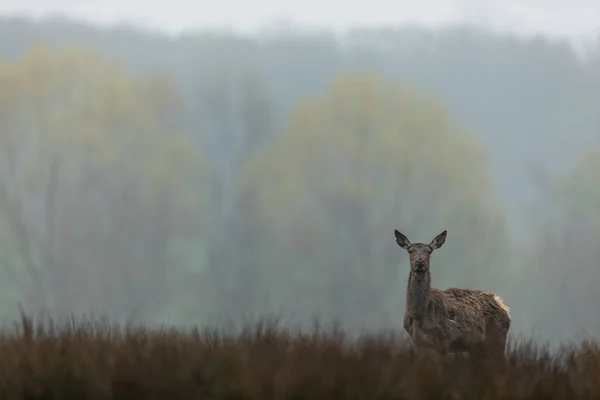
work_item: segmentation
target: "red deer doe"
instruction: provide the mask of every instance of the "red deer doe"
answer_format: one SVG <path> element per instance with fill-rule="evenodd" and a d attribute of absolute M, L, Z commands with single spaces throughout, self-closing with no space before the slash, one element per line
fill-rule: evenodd
<path fill-rule="evenodd" d="M 503 356 L 511 321 L 509 309 L 495 293 L 478 290 L 455 288 L 442 290 L 431 287 L 430 259 L 431 253 L 442 246 L 446 239 L 447 231 L 443 231 L 428 244 L 410 242 L 405 235 L 395 230 L 397 244 L 408 251 L 410 259 L 410 271 L 407 289 L 404 328 L 411 337 L 417 349 L 430 349 L 443 353 L 472 352 L 476 350 L 483 350 L 491 356 Z"/>

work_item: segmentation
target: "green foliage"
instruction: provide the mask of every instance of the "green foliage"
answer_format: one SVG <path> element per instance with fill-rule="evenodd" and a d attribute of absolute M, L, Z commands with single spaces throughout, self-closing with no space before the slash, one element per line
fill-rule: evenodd
<path fill-rule="evenodd" d="M 598 185 L 600 177 L 600 148 L 591 148 L 582 154 L 576 167 L 571 170 L 567 176 L 559 177 L 556 190 L 557 198 L 562 211 L 571 217 L 586 221 L 590 228 L 597 229 L 600 235 L 600 214 L 596 211 L 600 209 L 600 185 Z"/>

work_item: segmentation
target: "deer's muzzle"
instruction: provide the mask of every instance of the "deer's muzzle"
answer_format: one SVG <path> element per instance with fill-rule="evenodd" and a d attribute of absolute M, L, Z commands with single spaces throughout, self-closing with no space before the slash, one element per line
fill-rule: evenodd
<path fill-rule="evenodd" d="M 415 270 L 419 271 L 423 271 L 425 268 L 425 266 L 426 264 L 424 260 L 418 260 L 416 261 L 415 262 Z"/>

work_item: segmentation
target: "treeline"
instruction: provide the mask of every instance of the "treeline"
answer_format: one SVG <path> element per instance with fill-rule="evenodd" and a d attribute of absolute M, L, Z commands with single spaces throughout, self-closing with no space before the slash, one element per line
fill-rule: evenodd
<path fill-rule="evenodd" d="M 595 313 L 600 205 L 600 155 L 597 108 L 600 92 L 597 57 L 580 60 L 566 44 L 539 39 L 529 41 L 468 30 L 429 32 L 423 30 L 355 31 L 341 43 L 332 36 L 277 32 L 270 37 L 253 39 L 221 35 L 188 35 L 173 39 L 124 29 L 101 30 L 60 21 L 35 24 L 21 19 L 0 21 L 0 56 L 0 138 L 4 154 L 0 163 L 1 315 L 14 315 L 20 301 L 31 311 L 44 307 L 53 315 L 84 312 L 107 313 L 114 318 L 177 323 L 226 323 L 273 312 L 306 324 L 314 317 L 339 320 L 351 330 L 401 326 L 408 259 L 395 245 L 392 233 L 396 227 L 417 240 L 428 240 L 442 229 L 448 229 L 448 245 L 432 258 L 434 285 L 477 287 L 498 291 L 512 308 L 515 332 L 534 329 L 545 339 L 563 339 L 582 332 L 600 333 L 600 320 Z"/>

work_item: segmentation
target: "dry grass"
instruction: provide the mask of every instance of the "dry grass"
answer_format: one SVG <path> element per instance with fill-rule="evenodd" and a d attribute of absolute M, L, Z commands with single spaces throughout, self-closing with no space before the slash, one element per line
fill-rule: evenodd
<path fill-rule="evenodd" d="M 289 400 L 312 399 L 583 399 L 600 398 L 600 348 L 590 341 L 563 349 L 555 355 L 530 343 L 512 344 L 505 361 L 494 363 L 490 360 L 461 358 L 442 360 L 430 354 L 416 355 L 405 339 L 386 334 L 349 341 L 340 330 L 316 330 L 311 333 L 294 333 L 279 327 L 276 321 L 262 322 L 235 334 L 194 330 L 183 332 L 172 329 L 119 328 L 105 321 L 71 321 L 58 327 L 51 322 L 34 327 L 25 317 L 15 331 L 0 334 L 0 399 L 284 399 Z"/>

